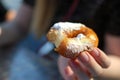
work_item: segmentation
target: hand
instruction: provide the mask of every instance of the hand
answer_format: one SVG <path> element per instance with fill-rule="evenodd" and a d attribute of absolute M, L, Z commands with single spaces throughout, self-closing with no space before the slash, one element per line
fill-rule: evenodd
<path fill-rule="evenodd" d="M 104 75 L 102 74 L 106 68 L 107 69 L 110 65 L 110 62 L 111 64 L 109 57 L 108 59 L 108 55 L 107 57 L 104 52 L 97 48 L 95 48 L 91 51 L 87 52 L 87 51 L 80 53 L 80 55 L 74 60 L 70 60 L 72 59 L 65 58 L 61 56 L 60 56 L 58 60 L 58 64 L 60 71 L 60 72 L 65 80 L 89 80 L 93 78 L 99 78 L 99 79 L 103 77 Z"/>

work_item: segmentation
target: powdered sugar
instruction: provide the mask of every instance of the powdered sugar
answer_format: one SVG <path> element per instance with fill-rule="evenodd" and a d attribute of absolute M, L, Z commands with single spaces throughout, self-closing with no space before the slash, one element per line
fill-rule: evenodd
<path fill-rule="evenodd" d="M 73 38 L 75 39 L 71 39 L 68 43 L 67 48 L 67 50 L 71 50 L 72 53 L 80 53 L 82 51 L 88 50 L 88 48 L 94 46 L 90 43 L 92 42 L 81 40 L 78 38 Z"/>
<path fill-rule="evenodd" d="M 65 31 L 70 32 L 74 30 L 78 30 L 82 27 L 84 26 L 84 25 L 80 23 L 76 23 L 66 22 L 57 22 L 59 23 L 55 23 L 52 28 L 54 28 L 58 30 L 62 30 Z"/>

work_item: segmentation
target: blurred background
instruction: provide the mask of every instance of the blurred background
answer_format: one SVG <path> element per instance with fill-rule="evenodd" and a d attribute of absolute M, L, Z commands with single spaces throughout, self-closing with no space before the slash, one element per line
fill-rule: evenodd
<path fill-rule="evenodd" d="M 22 2 L 22 0 L 1 0 L 2 4 L 6 7 L 4 8 L 11 9 L 17 11 L 19 8 Z"/>
<path fill-rule="evenodd" d="M 0 80 L 57 80 L 55 79 L 59 80 L 60 76 L 58 71 L 57 68 L 57 56 L 53 54 L 48 55 L 50 54 L 48 53 L 54 53 L 54 51 L 52 51 L 54 47 L 51 43 L 47 42 L 46 35 L 43 35 L 42 37 L 35 39 L 37 38 L 33 35 L 35 34 L 30 33 L 30 34 L 21 40 L 21 41 L 14 45 L 12 44 L 5 46 L 0 47 Z M 14 19 L 21 5 L 22 1 L 23 0 L 0 0 L 2 7 L 0 13 L 1 11 L 1 24 L 4 24 L 5 21 L 9 21 L 8 22 Z M 8 11 L 10 12 L 6 14 L 7 15 L 3 15 Z M 4 16 L 8 15 L 7 16 L 7 17 Z M 59 74 L 59 78 L 58 76 Z M 54 70 L 56 71 L 53 71 Z"/>

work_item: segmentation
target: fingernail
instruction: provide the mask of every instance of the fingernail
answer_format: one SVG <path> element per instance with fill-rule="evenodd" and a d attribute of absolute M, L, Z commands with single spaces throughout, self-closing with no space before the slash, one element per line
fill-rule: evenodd
<path fill-rule="evenodd" d="M 95 47 L 92 51 L 92 52 L 95 56 L 99 56 L 101 54 L 99 52 Z"/>
<path fill-rule="evenodd" d="M 82 52 L 80 55 L 80 59 L 84 62 L 88 62 L 89 60 L 89 56 L 88 58 L 87 52 Z"/>

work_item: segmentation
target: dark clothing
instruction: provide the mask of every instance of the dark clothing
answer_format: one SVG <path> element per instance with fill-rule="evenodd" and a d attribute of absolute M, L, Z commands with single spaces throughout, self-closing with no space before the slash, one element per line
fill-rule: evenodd
<path fill-rule="evenodd" d="M 115 0 L 106 0 L 106 2 L 104 2 L 104 6 L 103 4 L 104 10 L 102 7 L 103 11 L 102 14 L 105 14 L 108 18 L 108 20 L 106 24 L 106 32 L 110 33 L 110 34 L 114 35 L 118 36 L 116 35 L 120 36 L 120 1 L 118 0 L 113 1 Z M 105 11 L 106 10 L 108 11 Z M 103 19 L 104 19 L 104 18 L 103 17 Z"/>
<path fill-rule="evenodd" d="M 99 9 L 98 9 L 94 18 L 94 27 L 93 27 L 97 34 L 100 40 L 99 41 L 99 46 L 102 50 L 103 49 L 104 43 L 104 37 L 105 33 L 108 33 L 112 35 L 119 36 L 120 36 L 120 1 L 118 0 L 105 0 Z"/>
<path fill-rule="evenodd" d="M 66 0 L 62 1 L 64 0 L 59 0 L 58 8 L 56 12 L 56 14 L 54 18 L 54 22 L 55 21 L 53 24 L 56 22 L 61 21 L 65 21 L 76 22 L 80 22 L 88 26 L 92 25 L 91 24 L 91 21 L 96 10 L 102 2 L 104 0 L 90 0 L 92 1 L 86 0 Z"/>

